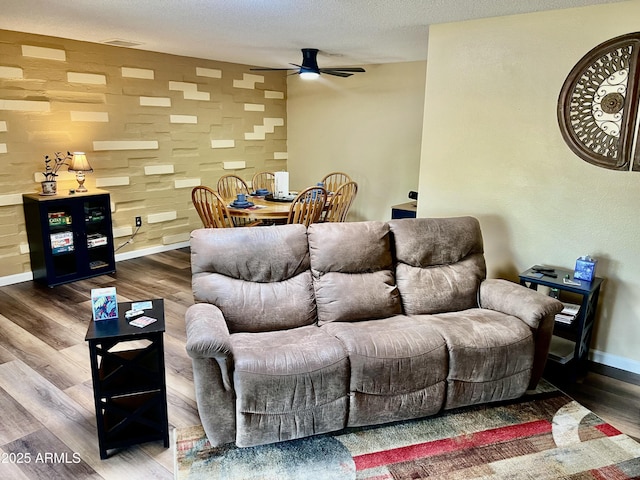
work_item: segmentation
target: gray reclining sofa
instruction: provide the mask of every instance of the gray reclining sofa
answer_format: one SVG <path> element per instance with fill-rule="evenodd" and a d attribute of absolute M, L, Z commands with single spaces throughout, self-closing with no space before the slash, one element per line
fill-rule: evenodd
<path fill-rule="evenodd" d="M 299 438 L 355 426 L 371 425 L 432 415 L 446 409 L 516 398 L 537 384 L 543 372 L 556 313 L 563 307 L 557 300 L 505 280 L 487 279 L 479 221 L 470 217 L 434 219 L 404 219 L 385 222 L 330 223 L 243 228 L 195 230 L 191 235 L 192 281 L 195 304 L 186 312 L 187 350 L 192 360 L 198 411 L 207 436 L 213 446 L 231 443 L 244 447 Z"/>

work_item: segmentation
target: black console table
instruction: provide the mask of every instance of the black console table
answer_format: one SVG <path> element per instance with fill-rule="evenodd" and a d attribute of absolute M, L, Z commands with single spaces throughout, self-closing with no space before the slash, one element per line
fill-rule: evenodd
<path fill-rule="evenodd" d="M 595 319 L 600 290 L 603 279 L 596 277 L 590 282 L 579 280 L 580 285 L 567 284 L 563 281 L 566 277 L 569 281 L 578 281 L 573 278 L 573 271 L 555 268 L 556 277 L 544 276 L 539 277 L 530 269 L 519 275 L 521 284 L 535 290 L 541 285 L 558 290 L 561 302 L 566 300 L 563 296 L 572 296 L 578 299 L 580 309 L 574 321 L 570 324 L 566 324 L 556 321 L 553 333 L 561 342 L 574 348 L 563 356 L 550 355 L 547 364 L 547 369 L 551 375 L 561 374 L 571 381 L 575 381 L 578 377 L 586 372 L 588 357 Z"/>
<path fill-rule="evenodd" d="M 169 437 L 166 392 L 163 335 L 165 328 L 163 299 L 153 299 L 151 309 L 145 310 L 145 315 L 158 320 L 142 328 L 130 325 L 124 315 L 131 307 L 131 302 L 118 303 L 119 319 L 91 321 L 85 339 L 89 344 L 100 455 L 102 459 L 108 458 L 108 450 L 121 448 L 148 441 L 163 440 L 165 449 L 169 447 Z M 135 342 L 132 348 L 127 349 L 127 343 Z"/>

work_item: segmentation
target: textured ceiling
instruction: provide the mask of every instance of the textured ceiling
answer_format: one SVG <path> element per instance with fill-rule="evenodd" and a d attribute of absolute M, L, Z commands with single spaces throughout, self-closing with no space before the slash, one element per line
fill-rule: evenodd
<path fill-rule="evenodd" d="M 0 29 L 42 34 L 99 43 L 115 39 L 139 43 L 138 49 L 259 66 L 280 67 L 301 61 L 300 49 L 306 47 L 321 49 L 318 58 L 321 67 L 375 64 L 425 60 L 427 55 L 428 26 L 432 24 L 615 2 L 619 0 L 1 0 Z"/>

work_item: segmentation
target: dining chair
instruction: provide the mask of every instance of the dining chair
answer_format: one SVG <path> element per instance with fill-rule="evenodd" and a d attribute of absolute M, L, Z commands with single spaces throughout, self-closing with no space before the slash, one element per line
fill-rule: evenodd
<path fill-rule="evenodd" d="M 243 179 L 236 175 L 228 174 L 229 175 L 224 175 L 218 180 L 217 189 L 219 195 L 226 200 L 234 199 L 237 195 L 237 194 L 242 193 L 246 195 L 250 195 L 249 187 Z"/>
<path fill-rule="evenodd" d="M 332 196 L 322 219 L 326 222 L 345 222 L 349 210 L 357 194 L 358 186 L 356 182 L 351 181 L 339 186 Z"/>
<path fill-rule="evenodd" d="M 272 172 L 266 171 L 255 173 L 252 179 L 252 189 L 255 191 L 259 189 L 267 189 L 271 193 L 273 193 L 275 188 L 275 174 Z"/>
<path fill-rule="evenodd" d="M 287 223 L 292 224 L 303 224 L 307 226 L 320 220 L 322 213 L 326 204 L 327 192 L 324 187 L 316 186 L 312 186 L 301 191 L 295 198 L 291 204 Z"/>
<path fill-rule="evenodd" d="M 201 220 L 205 228 L 223 228 L 234 227 L 234 224 L 226 206 L 226 202 L 220 195 L 210 188 L 206 186 L 197 186 L 192 189 L 192 201 Z"/>
<path fill-rule="evenodd" d="M 335 192 L 342 185 L 351 181 L 352 180 L 348 174 L 341 172 L 333 172 L 328 174 L 321 180 L 325 189 L 329 192 Z"/>

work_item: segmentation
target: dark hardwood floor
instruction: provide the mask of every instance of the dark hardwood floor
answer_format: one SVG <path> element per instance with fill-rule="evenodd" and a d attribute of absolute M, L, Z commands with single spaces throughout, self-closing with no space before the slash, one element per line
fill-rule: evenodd
<path fill-rule="evenodd" d="M 88 346 L 84 339 L 91 318 L 90 293 L 92 288 L 115 285 L 119 301 L 132 301 L 153 298 L 164 298 L 166 331 L 164 338 L 169 422 L 171 428 L 199 424 L 192 378 L 191 362 L 185 351 L 184 312 L 194 302 L 191 293 L 190 255 L 188 250 L 182 249 L 117 263 L 117 273 L 50 288 L 31 282 L 0 287 L 0 479 L 78 479 L 82 478 L 127 479 L 173 479 L 173 453 L 159 442 L 151 442 L 124 450 L 106 460 L 99 459 Z"/>
<path fill-rule="evenodd" d="M 124 450 L 106 460 L 99 460 L 88 349 L 84 339 L 91 317 L 90 292 L 93 287 L 116 286 L 119 301 L 131 301 L 164 297 L 166 326 L 165 353 L 170 428 L 199 424 L 192 379 L 191 362 L 185 351 L 184 312 L 193 302 L 191 291 L 190 257 L 187 248 L 119 262 L 116 274 L 76 282 L 51 289 L 31 282 L 0 287 L 0 479 L 83 479 L 173 479 L 173 453 L 159 442 L 152 442 Z M 612 372 L 593 369 L 580 383 L 560 385 L 565 392 L 623 432 L 635 438 L 640 439 L 640 387 L 635 376 L 629 376 L 626 382 L 607 376 Z"/>
<path fill-rule="evenodd" d="M 554 385 L 566 393 L 571 397 L 625 434 L 640 442 L 640 375 L 630 373 L 597 364 L 591 364 L 590 368 L 585 377 L 574 383 L 569 383 L 553 380 Z"/>

